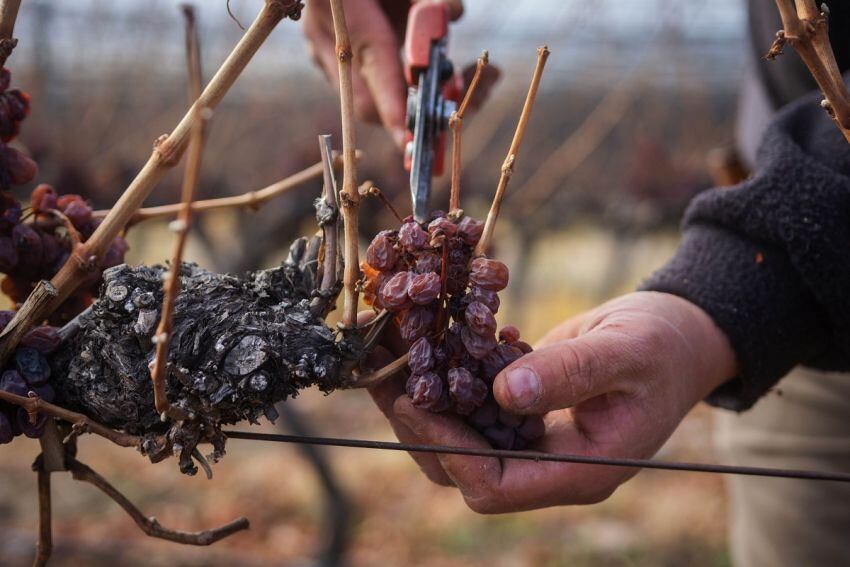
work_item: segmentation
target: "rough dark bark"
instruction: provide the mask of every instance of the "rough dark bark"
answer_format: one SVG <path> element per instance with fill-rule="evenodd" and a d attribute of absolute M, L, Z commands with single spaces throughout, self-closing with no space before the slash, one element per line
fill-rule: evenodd
<path fill-rule="evenodd" d="M 254 423 L 263 415 L 273 421 L 278 416 L 273 404 L 298 394 L 298 390 L 315 385 L 327 393 L 341 385 L 344 362 L 358 358 L 357 348 L 340 339 L 309 307 L 317 288 L 315 264 L 319 239 L 298 239 L 291 248 L 290 257 L 279 268 L 247 273 L 243 278 L 213 273 L 192 264 L 182 264 L 182 290 L 176 299 L 173 338 L 168 352 L 167 391 L 168 401 L 190 415 L 184 421 L 162 420 L 155 410 L 149 367 L 155 352 L 154 337 L 162 303 L 162 279 L 165 268 L 121 265 L 106 271 L 100 296 L 90 312 L 81 318 L 79 330 L 51 360 L 59 403 L 114 428 L 145 437 L 143 449 L 154 462 L 173 454 L 179 456 L 181 471 L 193 475 L 197 470 L 191 455 L 201 441 L 213 444 L 211 459 L 216 460 L 225 452 L 221 426 L 247 420 Z"/>

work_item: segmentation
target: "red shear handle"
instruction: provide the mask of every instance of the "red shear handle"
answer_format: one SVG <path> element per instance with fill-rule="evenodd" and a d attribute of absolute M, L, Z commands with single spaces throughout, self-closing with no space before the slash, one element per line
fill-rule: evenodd
<path fill-rule="evenodd" d="M 430 50 L 432 42 L 443 38 L 448 34 L 449 12 L 449 6 L 440 2 L 430 1 L 413 4 L 409 13 L 405 38 L 404 52 L 406 61 L 405 70 L 406 79 L 409 85 L 415 86 L 419 72 L 426 68 L 429 63 Z"/>

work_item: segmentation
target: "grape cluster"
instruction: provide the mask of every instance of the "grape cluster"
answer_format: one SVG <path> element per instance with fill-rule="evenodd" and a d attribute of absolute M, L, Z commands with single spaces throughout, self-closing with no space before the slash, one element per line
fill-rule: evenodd
<path fill-rule="evenodd" d="M 20 129 L 20 124 L 29 112 L 29 95 L 17 89 L 9 89 L 11 77 L 9 71 L 4 68 L 0 72 L 0 189 L 7 190 L 13 185 L 19 185 L 31 181 L 37 173 L 37 167 L 34 161 L 17 150 L 6 145 L 16 137 Z"/>
<path fill-rule="evenodd" d="M 8 144 L 19 132 L 21 123 L 29 112 L 29 96 L 16 89 L 9 90 L 10 74 L 4 67 L 0 72 L 0 272 L 6 275 L 0 286 L 1 291 L 15 302 L 23 302 L 39 281 L 52 278 L 70 257 L 76 245 L 85 240 L 94 232 L 100 221 L 94 218 L 89 204 L 79 195 L 59 195 L 50 185 L 40 184 L 31 192 L 31 206 L 26 210 L 9 191 L 11 186 L 29 183 L 35 178 L 38 168 L 34 161 Z M 0 372 L 0 389 L 23 397 L 32 393 L 47 401 L 52 401 L 55 393 L 49 382 L 51 371 L 46 357 L 58 348 L 60 341 L 58 328 L 42 325 L 31 330 L 24 336 L 5 369 Z M 99 265 L 93 269 L 77 289 L 50 317 L 50 323 L 58 325 L 68 321 L 90 304 L 98 288 L 103 270 L 121 263 L 128 247 L 126 242 L 120 235 L 113 242 Z M 40 414 L 35 423 L 31 423 L 25 409 L 11 404 L 0 403 L 0 443 L 8 443 L 15 435 L 40 436 L 47 418 Z M 14 316 L 14 311 L 0 311 L 0 328 L 5 328 Z"/>
<path fill-rule="evenodd" d="M 51 372 L 47 357 L 57 349 L 60 343 L 60 338 L 57 327 L 41 326 L 31 330 L 25 335 L 10 361 L 8 366 L 0 375 L 0 390 L 25 397 L 32 393 L 50 403 L 56 395 L 53 388 L 49 383 Z M 28 412 L 22 407 L 0 401 L 0 444 L 10 443 L 14 437 L 22 434 L 31 438 L 37 438 L 42 434 L 47 418 L 44 414 L 38 414 L 36 421 L 31 423 Z M 5 328 L 14 315 L 14 311 L 0 311 L 0 328 Z"/>
<path fill-rule="evenodd" d="M 52 278 L 69 258 L 77 241 L 85 241 L 94 231 L 101 220 L 92 217 L 92 208 L 82 197 L 74 194 L 59 196 L 52 186 L 41 183 L 31 193 L 31 209 L 25 222 L 20 203 L 6 192 L 0 193 L 0 271 L 8 276 L 2 282 L 1 290 L 15 302 L 23 302 L 39 280 Z M 123 237 L 117 236 L 96 268 L 91 271 L 73 294 L 51 316 L 50 322 L 59 325 L 68 321 L 90 304 L 98 290 L 103 270 L 122 263 L 128 246 Z"/>
<path fill-rule="evenodd" d="M 515 327 L 507 326 L 498 333 L 495 316 L 500 306 L 498 294 L 508 283 L 508 268 L 501 262 L 481 256 L 474 258 L 474 249 L 482 235 L 484 223 L 467 215 L 459 219 L 439 211 L 432 214 L 429 222 L 419 223 L 408 217 L 398 231 L 381 231 L 367 249 L 366 260 L 361 267 L 364 273 L 364 301 L 378 309 L 385 309 L 394 314 L 402 337 L 410 344 L 408 365 L 411 371 L 405 389 L 416 407 L 436 412 L 453 412 L 461 416 L 499 449 L 521 449 L 544 434 L 543 417 L 515 415 L 500 408 L 493 399 L 492 384 L 497 374 L 532 348 L 521 340 Z"/>
<path fill-rule="evenodd" d="M 25 210 L 17 199 L 7 191 L 11 186 L 29 183 L 38 172 L 35 162 L 17 150 L 6 145 L 19 131 L 21 122 L 29 112 L 29 96 L 17 89 L 9 90 L 10 72 L 5 68 L 0 71 L 0 273 L 7 274 L 0 289 L 15 302 L 23 302 L 39 280 L 51 279 L 69 258 L 77 241 L 85 241 L 94 231 L 101 220 L 93 218 L 91 206 L 79 195 L 59 195 L 49 184 L 38 185 L 31 193 L 31 210 Z M 122 263 L 128 247 L 126 242 L 120 235 L 113 242 L 98 267 L 92 271 L 71 296 L 51 316 L 50 322 L 57 325 L 67 322 L 91 303 L 101 280 L 102 270 Z"/>

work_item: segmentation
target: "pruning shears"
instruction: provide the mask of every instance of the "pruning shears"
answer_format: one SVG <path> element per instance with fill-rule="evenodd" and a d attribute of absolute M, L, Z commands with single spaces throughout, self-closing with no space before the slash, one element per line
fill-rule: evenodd
<path fill-rule="evenodd" d="M 455 73 L 454 66 L 447 56 L 449 13 L 448 5 L 434 1 L 417 3 L 412 6 L 408 19 L 404 49 L 405 57 L 405 75 L 408 84 L 405 161 L 405 167 L 410 173 L 410 186 L 413 212 L 416 220 L 422 222 L 426 220 L 429 213 L 428 203 L 431 190 L 432 176 L 442 174 L 445 158 L 446 133 L 451 115 L 456 110 L 461 91 L 461 77 Z"/>

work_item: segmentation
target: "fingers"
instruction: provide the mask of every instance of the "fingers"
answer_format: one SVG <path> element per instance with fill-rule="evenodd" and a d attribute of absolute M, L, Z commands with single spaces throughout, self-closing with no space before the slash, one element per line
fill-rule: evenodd
<path fill-rule="evenodd" d="M 462 0 L 438 0 L 443 4 L 447 5 L 449 12 L 449 16 L 451 21 L 455 21 L 462 17 L 464 12 L 464 8 Z M 412 3 L 416 3 L 422 1 L 431 1 L 429 0 L 412 0 Z"/>
<path fill-rule="evenodd" d="M 484 438 L 456 417 L 428 412 L 414 407 L 407 396 L 400 396 L 394 403 L 393 411 L 399 421 L 417 437 L 416 443 L 482 449 L 491 448 Z M 439 454 L 437 458 L 447 476 L 458 488 L 469 506 L 478 511 L 482 506 L 486 507 L 500 481 L 501 475 L 501 464 L 498 459 L 490 457 L 475 457 L 459 455 Z"/>
<path fill-rule="evenodd" d="M 528 354 L 516 361 L 498 375 L 494 383 L 494 394 L 498 403 L 507 410 L 522 414 L 542 414 L 552 410 L 570 407 L 596 396 L 630 387 L 630 378 L 646 374 L 650 363 L 640 342 L 631 338 L 628 333 L 600 328 L 578 337 L 555 343 Z"/>
<path fill-rule="evenodd" d="M 597 503 L 609 497 L 620 484 L 637 473 L 636 469 L 585 464 L 504 460 L 500 490 L 509 493 L 510 497 L 492 503 L 495 512 L 527 510 L 557 505 L 583 505 Z M 622 456 L 618 449 L 598 444 L 595 440 L 587 437 L 584 432 L 573 420 L 568 411 L 561 411 L 547 416 L 547 433 L 537 448 L 547 453 L 561 454 Z M 500 510 L 500 506 L 508 507 Z"/>
<path fill-rule="evenodd" d="M 612 494 L 616 487 L 636 472 L 632 469 L 540 461 L 520 460 L 441 454 L 439 460 L 445 472 L 459 490 L 470 508 L 476 512 L 488 514 L 512 512 L 566 504 L 588 504 L 602 501 Z M 479 449 L 490 447 L 484 439 L 458 419 L 417 409 L 405 398 L 399 398 L 395 404 L 395 414 L 419 439 L 419 443 Z M 553 424 L 547 424 L 547 434 L 538 447 L 545 452 L 590 455 L 601 451 L 566 415 L 565 411 L 564 416 Z"/>
<path fill-rule="evenodd" d="M 374 311 L 370 310 L 365 310 L 357 313 L 357 323 L 358 327 L 363 326 L 367 324 L 374 319 L 376 315 Z"/>
<path fill-rule="evenodd" d="M 404 144 L 407 84 L 404 78 L 400 52 L 401 48 L 400 42 L 387 13 L 376 0 L 349 0 L 347 14 L 355 67 L 365 89 L 355 89 L 355 105 L 361 119 L 371 121 L 380 121 L 390 134 L 397 146 L 401 148 Z"/>
<path fill-rule="evenodd" d="M 355 93 L 355 101 L 360 100 L 359 107 L 362 119 L 373 119 L 377 117 L 390 134 L 398 147 L 404 145 L 405 135 L 406 95 L 407 89 L 400 58 L 400 45 L 388 22 L 384 19 L 382 23 L 375 23 L 367 36 L 357 36 L 357 41 L 353 42 L 354 55 L 367 92 Z M 366 116 L 367 112 L 374 115 Z"/>
<path fill-rule="evenodd" d="M 394 409 L 395 400 L 407 397 L 404 388 L 407 373 L 403 373 L 399 376 L 386 381 L 368 390 L 375 403 L 388 420 L 396 436 L 401 442 L 419 444 L 421 440 L 404 422 L 400 420 Z M 444 486 L 453 486 L 452 482 L 446 474 L 436 456 L 432 454 L 414 453 L 412 457 L 426 476 L 434 483 Z M 383 360 L 376 360 L 376 362 L 387 362 L 393 358 L 390 353 L 381 347 L 376 347 L 372 356 L 376 358 L 383 356 Z"/>
<path fill-rule="evenodd" d="M 352 83 L 355 111 L 359 119 L 371 122 L 381 122 L 391 134 L 398 146 L 403 145 L 407 90 L 401 63 L 399 40 L 387 15 L 377 0 L 347 0 L 346 5 L 346 18 L 351 44 L 354 68 Z M 317 4 L 311 17 L 305 19 L 305 33 L 310 43 L 314 56 L 331 82 L 338 83 L 338 64 L 332 20 L 330 10 Z"/>

